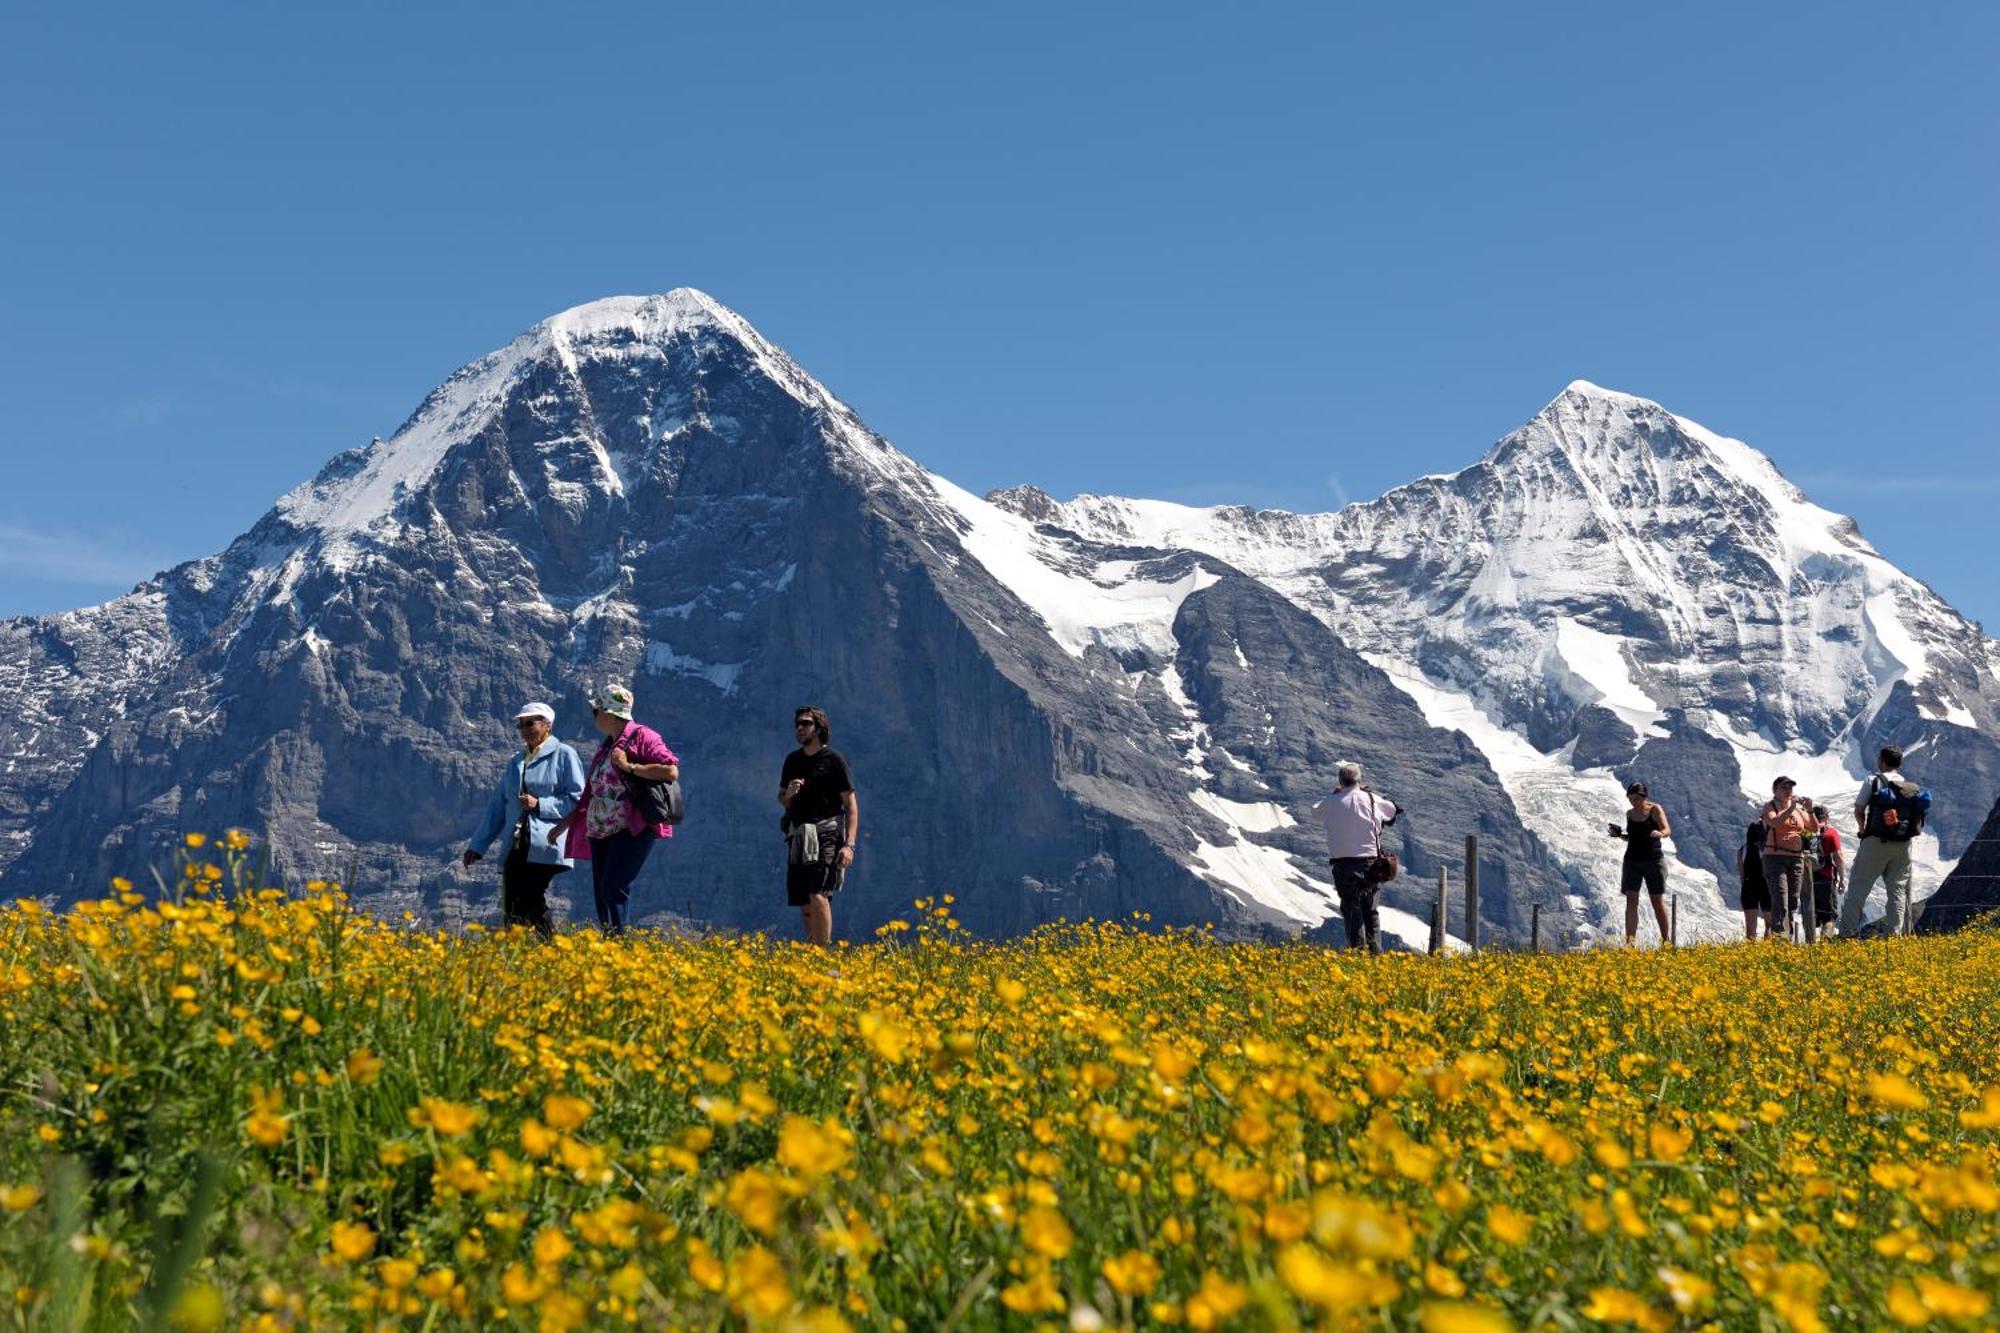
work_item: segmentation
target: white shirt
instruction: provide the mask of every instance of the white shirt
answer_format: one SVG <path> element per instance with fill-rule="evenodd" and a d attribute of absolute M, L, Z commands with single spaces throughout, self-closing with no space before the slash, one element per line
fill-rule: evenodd
<path fill-rule="evenodd" d="M 1326 829 L 1329 857 L 1335 859 L 1378 855 L 1380 825 L 1396 815 L 1398 806 L 1357 786 L 1339 788 L 1314 806 Z"/>

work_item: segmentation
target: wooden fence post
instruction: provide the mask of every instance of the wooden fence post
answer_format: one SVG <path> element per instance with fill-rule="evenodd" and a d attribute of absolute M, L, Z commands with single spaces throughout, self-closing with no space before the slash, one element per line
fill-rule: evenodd
<path fill-rule="evenodd" d="M 1669 944 L 1674 946 L 1678 945 L 1678 893 L 1676 892 L 1671 899 Z"/>
<path fill-rule="evenodd" d="M 1531 904 L 1531 952 L 1539 953 L 1541 949 L 1541 905 L 1538 901 Z"/>
<path fill-rule="evenodd" d="M 1431 945 L 1431 953 L 1444 952 L 1448 931 L 1448 867 L 1440 866 L 1438 871 Z"/>
<path fill-rule="evenodd" d="M 1468 834 L 1465 841 L 1465 860 L 1466 938 L 1472 951 L 1477 952 L 1480 940 L 1478 867 L 1478 835 Z"/>

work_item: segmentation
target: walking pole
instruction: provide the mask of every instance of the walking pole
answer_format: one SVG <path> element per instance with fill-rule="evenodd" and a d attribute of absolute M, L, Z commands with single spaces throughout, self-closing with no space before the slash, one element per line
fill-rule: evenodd
<path fill-rule="evenodd" d="M 1678 891 L 1671 896 L 1670 905 L 1670 921 L 1669 944 L 1676 947 L 1678 943 Z"/>

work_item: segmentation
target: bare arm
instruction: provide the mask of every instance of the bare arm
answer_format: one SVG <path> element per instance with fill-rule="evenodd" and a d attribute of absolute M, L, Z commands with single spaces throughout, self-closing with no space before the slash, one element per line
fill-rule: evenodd
<path fill-rule="evenodd" d="M 845 834 L 844 845 L 841 850 L 842 864 L 847 866 L 854 859 L 858 834 L 858 800 L 855 792 L 850 790 L 842 794 Z"/>
<path fill-rule="evenodd" d="M 1655 803 L 1653 808 L 1658 817 L 1658 824 L 1652 832 L 1651 836 L 1655 839 L 1663 839 L 1671 836 L 1672 832 L 1669 817 L 1663 807 Z"/>
<path fill-rule="evenodd" d="M 621 772 L 648 781 L 657 782 L 678 780 L 678 765 L 671 763 L 633 763 L 621 747 L 612 751 L 611 764 Z"/>

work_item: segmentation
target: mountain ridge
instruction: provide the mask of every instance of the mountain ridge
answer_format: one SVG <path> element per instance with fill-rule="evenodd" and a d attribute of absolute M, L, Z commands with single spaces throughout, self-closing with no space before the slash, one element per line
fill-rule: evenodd
<path fill-rule="evenodd" d="M 1491 930 L 1517 929 L 1535 900 L 1589 938 L 1610 920 L 1598 811 L 1616 800 L 1618 772 L 1644 757 L 1693 801 L 1746 796 L 1762 753 L 1816 763 L 1821 789 L 1846 781 L 1875 731 L 1957 751 L 1991 801 L 1994 646 L 1749 449 L 1641 399 L 1577 380 L 1474 464 L 1323 516 L 1081 495 L 1062 502 L 1029 485 L 977 498 L 905 456 L 732 310 L 686 287 L 658 297 L 612 297 L 556 314 L 446 379 L 390 439 L 336 457 L 222 552 L 175 567 L 105 608 L 0 622 L 0 660 L 18 664 L 16 761 L 0 779 L 4 887 L 67 875 L 56 895 L 85 891 L 87 878 L 203 819 L 301 828 L 277 850 L 287 871 L 358 860 L 397 904 L 448 917 L 474 914 L 479 888 L 438 869 L 493 748 L 483 724 L 537 681 L 556 684 L 572 709 L 591 680 L 622 673 L 697 727 L 740 732 L 755 700 L 844 688 L 884 739 L 867 742 L 904 860 L 931 880 L 967 873 L 984 895 L 977 925 L 1018 930 L 1054 912 L 1141 910 L 1248 931 L 1309 929 L 1332 910 L 1308 806 L 1344 736 L 1369 736 L 1369 764 L 1449 819 L 1402 835 L 1414 873 L 1453 864 L 1457 838 L 1477 829 L 1493 848 Z M 678 862 L 656 897 L 734 924 L 771 923 L 770 907 L 738 905 L 753 869 Z M 1720 933 L 1731 912 L 1711 877 L 1729 863 L 1715 819 L 1690 819 L 1691 925 Z M 720 777 L 718 827 L 754 844 L 762 784 L 749 760 L 693 746 Z M 364 757 L 420 791 L 398 821 L 340 792 L 340 774 Z M 950 750 L 981 753 L 988 719 L 1024 765 L 1018 791 L 987 773 L 955 776 Z M 1840 658 L 1793 698 L 1763 699 L 1793 642 Z M 1033 848 L 966 824 L 946 792 L 957 780 L 1028 833 Z M 1811 602 L 1811 616 L 1754 596 L 1760 567 Z M 1389 895 L 1405 936 L 1420 935 L 1423 892 L 1409 883 Z M 1684 544 L 1653 549 L 1627 529 L 1641 506 Z M 1745 655 L 1737 674 L 1675 666 L 1719 646 Z M 899 908 L 885 882 L 851 900 L 864 921 Z M 1875 615 L 1847 646 L 1836 619 L 1873 599 Z M 67 818 L 77 831 L 29 836 Z"/>

